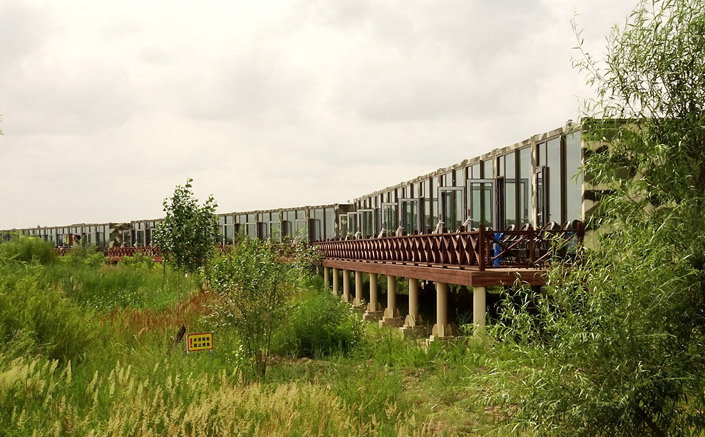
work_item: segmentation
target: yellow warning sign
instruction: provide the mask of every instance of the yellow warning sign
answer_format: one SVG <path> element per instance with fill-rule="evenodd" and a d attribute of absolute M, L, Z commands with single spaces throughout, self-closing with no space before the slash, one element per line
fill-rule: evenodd
<path fill-rule="evenodd" d="M 191 352 L 209 350 L 213 350 L 213 332 L 209 333 L 203 333 L 189 334 L 187 340 L 187 351 Z"/>

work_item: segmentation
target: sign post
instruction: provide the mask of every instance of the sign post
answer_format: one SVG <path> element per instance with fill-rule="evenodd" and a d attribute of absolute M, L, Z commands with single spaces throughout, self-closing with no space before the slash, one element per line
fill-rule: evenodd
<path fill-rule="evenodd" d="M 187 338 L 187 354 L 191 352 L 210 351 L 211 365 L 211 371 L 213 364 L 213 352 L 214 344 L 213 333 L 211 332 L 209 333 L 201 333 L 189 334 Z"/>

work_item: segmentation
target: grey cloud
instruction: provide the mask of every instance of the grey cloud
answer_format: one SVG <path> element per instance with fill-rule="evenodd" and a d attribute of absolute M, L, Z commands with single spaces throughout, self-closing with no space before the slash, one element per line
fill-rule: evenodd
<path fill-rule="evenodd" d="M 300 104 L 312 84 L 312 80 L 286 63 L 285 59 L 276 52 L 255 54 L 227 61 L 213 68 L 199 70 L 197 76 L 193 77 L 189 92 L 185 94 L 184 111 L 188 116 L 201 120 L 216 120 L 243 119 L 266 115 L 273 120 L 296 119 Z"/>
<path fill-rule="evenodd" d="M 0 69 L 5 69 L 10 63 L 18 61 L 38 49 L 46 39 L 49 23 L 42 11 L 37 8 L 15 1 L 9 1 L 0 5 Z"/>
<path fill-rule="evenodd" d="M 138 56 L 138 60 L 146 64 L 158 66 L 167 66 L 174 65 L 175 61 L 174 57 L 166 51 L 155 47 L 143 47 L 139 52 Z"/>
<path fill-rule="evenodd" d="M 8 90 L 6 97 L 8 108 L 8 118 L 7 133 L 13 132 L 19 134 L 56 133 L 60 134 L 93 132 L 108 127 L 122 124 L 134 114 L 135 95 L 129 76 L 119 67 L 94 65 L 85 65 L 76 72 L 35 64 L 29 71 L 25 70 L 24 75 L 17 88 Z M 13 121 L 10 125 L 10 116 Z"/>

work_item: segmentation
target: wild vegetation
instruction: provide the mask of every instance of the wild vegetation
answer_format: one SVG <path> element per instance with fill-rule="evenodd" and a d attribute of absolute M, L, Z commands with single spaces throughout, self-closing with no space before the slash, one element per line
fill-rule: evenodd
<path fill-rule="evenodd" d="M 527 370 L 512 369 L 507 372 L 521 378 L 522 383 L 507 385 L 498 395 L 520 406 L 515 419 L 520 427 L 544 434 L 569 435 L 702 435 L 705 431 L 705 241 L 705 93 L 705 3 L 693 0 L 641 1 L 623 28 L 616 28 L 610 36 L 606 60 L 600 63 L 585 55 L 578 63 L 596 88 L 598 98 L 587 105 L 587 114 L 593 117 L 585 138 L 597 145 L 610 144 L 587 157 L 584 169 L 587 180 L 604 190 L 600 214 L 591 222 L 598 239 L 597 249 L 585 252 L 582 266 L 568 271 L 558 266 L 551 272 L 546 294 L 526 297 L 522 305 L 507 300 L 496 336 L 532 364 Z"/>
<path fill-rule="evenodd" d="M 485 370 L 502 360 L 481 341 L 461 341 L 441 347 L 401 339 L 391 331 L 361 322 L 361 315 L 323 289 L 321 276 L 301 274 L 303 262 L 282 264 L 271 254 L 279 253 L 255 242 L 218 261 L 224 268 L 235 269 L 256 259 L 268 268 L 289 268 L 280 285 L 285 285 L 276 319 L 264 320 L 272 329 L 266 380 L 260 371 L 258 349 L 248 351 L 242 329 L 229 316 L 223 317 L 223 295 L 236 291 L 230 286 L 213 286 L 218 292 L 202 291 L 192 278 L 168 269 L 166 282 L 162 271 L 148 259 L 126 259 L 117 266 L 95 261 L 99 256 L 81 248 L 58 260 L 50 255 L 52 248 L 28 237 L 2 244 L 3 261 L 0 272 L 0 435 L 383 435 L 455 435 L 473 432 L 490 432 L 506 415 L 487 403 L 486 393 L 493 390 Z M 183 324 L 189 332 L 215 332 L 215 351 L 186 354 L 183 341 L 176 343 L 174 338 Z M 19 261 L 15 253 L 26 253 L 30 246 L 28 261 Z M 223 273 L 214 268 L 211 284 Z M 269 279 L 262 279 L 263 290 L 273 284 Z"/>
<path fill-rule="evenodd" d="M 184 278 L 185 264 L 157 270 L 149 258 L 126 259 L 118 266 L 106 264 L 102 255 L 80 247 L 58 260 L 49 245 L 30 237 L 0 244 L 0 435 L 451 435 L 468 434 L 529 435 L 702 435 L 705 431 L 705 224 L 703 220 L 705 175 L 705 5 L 695 0 L 641 1 L 625 26 L 611 34 L 606 62 L 600 65 L 587 56 L 580 63 L 599 92 L 587 115 L 595 116 L 586 139 L 611 145 L 587 158 L 584 170 L 590 182 L 605 189 L 601 212 L 591 224 L 600 244 L 581 253 L 582 264 L 567 271 L 559 266 L 549 272 L 546 294 L 523 290 L 503 301 L 500 318 L 482 338 L 461 338 L 443 345 L 401 339 L 390 331 L 360 322 L 360 315 L 322 289 L 315 253 L 299 251 L 294 262 L 279 262 L 292 252 L 250 242 L 211 263 L 207 273 Z M 186 353 L 176 334 L 183 325 L 190 332 L 215 331 L 214 353 Z M 214 229 L 208 213 L 198 222 Z M 208 257 L 185 257 L 203 266 Z M 189 183 L 176 197 L 189 194 Z"/>

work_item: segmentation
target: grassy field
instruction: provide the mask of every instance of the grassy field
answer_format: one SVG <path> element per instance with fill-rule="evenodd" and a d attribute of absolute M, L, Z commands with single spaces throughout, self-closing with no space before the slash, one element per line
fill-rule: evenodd
<path fill-rule="evenodd" d="M 488 340 L 460 339 L 451 344 L 426 346 L 422 340 L 402 340 L 395 331 L 357 322 L 359 316 L 322 289 L 320 278 L 298 282 L 292 299 L 290 315 L 275 334 L 272 362 L 265 379 L 247 377 L 246 364 L 235 331 L 217 324 L 209 309 L 217 295 L 198 290 L 193 281 L 139 259 L 116 266 L 106 265 L 97 257 L 89 255 L 36 263 L 4 260 L 0 273 L 0 435 L 362 435 L 505 435 L 512 408 L 493 395 L 495 386 L 506 383 L 493 377 L 496 367 L 518 365 Z M 174 338 L 182 324 L 190 332 L 215 331 L 215 352 L 185 354 L 184 343 L 174 344 Z M 301 346 L 319 341 L 322 336 L 336 346 L 325 350 Z M 322 313 L 339 319 L 329 326 L 320 322 Z M 349 333 L 361 328 L 360 336 Z"/>

